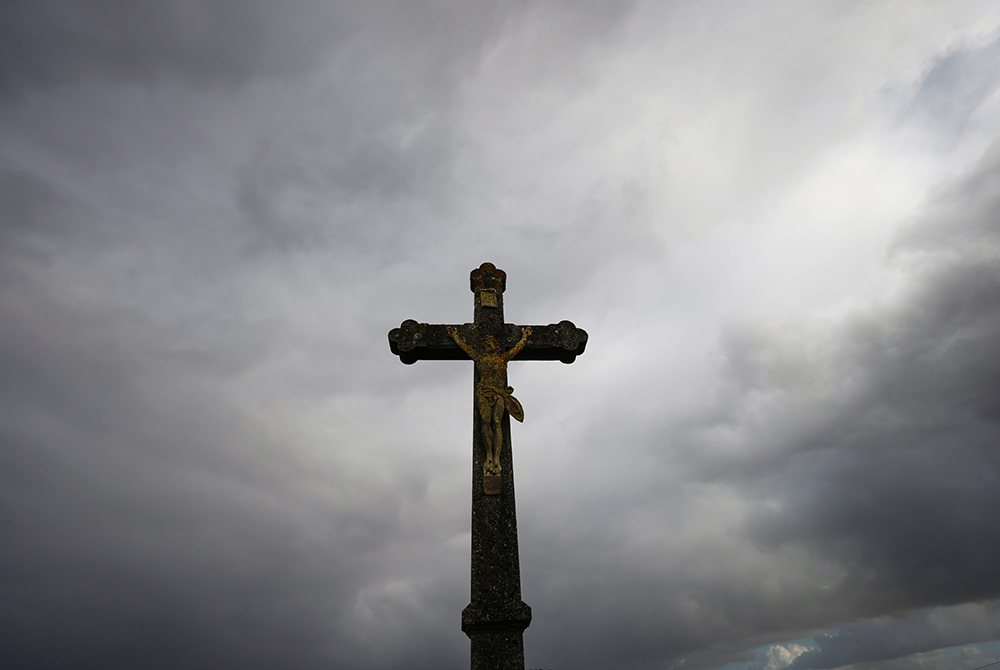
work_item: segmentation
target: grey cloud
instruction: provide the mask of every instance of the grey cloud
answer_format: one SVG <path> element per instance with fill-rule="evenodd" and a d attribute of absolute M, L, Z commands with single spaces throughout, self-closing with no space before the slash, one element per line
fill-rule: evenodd
<path fill-rule="evenodd" d="M 66 195 L 44 178 L 29 171 L 0 167 L 0 270 L 8 281 L 13 281 L 15 271 L 11 264 L 15 259 L 25 257 L 37 259 L 43 258 L 52 252 L 52 245 L 45 243 L 68 237 L 75 237 L 75 229 L 89 222 L 86 207 Z"/>
<path fill-rule="evenodd" d="M 13 0 L 0 10 L 0 95 L 9 96 L 37 88 L 78 81 L 87 77 L 110 77 L 148 84 L 165 75 L 176 75 L 200 85 L 238 83 L 258 74 L 272 74 L 314 64 L 323 45 L 341 38 L 351 30 L 352 16 L 336 4 L 309 1 L 277 4 L 259 0 L 195 2 L 180 0 L 146 5 L 120 0 L 101 0 L 84 4 L 62 0 L 43 0 L 36 2 Z"/>
<path fill-rule="evenodd" d="M 474 6 L 442 6 L 396 2 L 353 3 L 310 0 L 276 3 L 265 0 L 172 0 L 148 6 L 121 0 L 99 0 L 81 5 L 70 0 L 12 1 L 0 10 L 0 95 L 7 96 L 95 77 L 150 84 L 171 75 L 201 87 L 240 85 L 257 76 L 298 74 L 317 66 L 334 50 L 351 63 L 359 76 L 382 67 L 420 68 L 423 75 L 410 90 L 425 95 L 434 95 L 433 80 L 446 80 L 476 64 L 483 37 L 495 31 L 509 15 L 519 11 L 518 5 L 503 6 L 496 3 L 478 3 Z M 434 56 L 409 59 L 406 54 L 415 51 Z"/>
<path fill-rule="evenodd" d="M 1000 195 L 995 187 L 1000 161 L 993 151 L 974 172 L 939 198 L 930 220 L 918 221 L 899 247 L 919 255 L 913 270 L 919 278 L 911 292 L 897 303 L 848 319 L 838 332 L 836 349 L 819 348 L 843 374 L 857 377 L 833 412 L 794 440 L 762 451 L 723 478 L 742 482 L 763 499 L 780 500 L 778 511 L 762 506 L 749 526 L 753 538 L 767 546 L 802 545 L 819 555 L 836 558 L 848 571 L 839 588 L 854 602 L 852 616 L 862 617 L 917 608 L 993 599 L 1000 597 L 1000 583 L 992 560 L 1000 551 L 1000 530 L 991 511 L 1000 507 L 1000 449 L 1000 280 L 998 218 Z M 752 348 L 735 348 L 729 353 L 744 387 L 776 393 L 788 379 L 779 374 L 783 351 L 769 349 L 768 339 L 749 339 Z M 849 637 L 824 639 L 831 649 L 869 637 L 859 631 Z M 818 653 L 797 660 L 798 667 L 831 667 L 849 662 L 839 657 L 825 665 L 810 665 Z M 806 365 L 796 374 L 826 379 L 822 370 Z M 975 253 L 955 252 L 975 238 Z M 859 646 L 853 648 L 853 662 L 866 659 Z"/>
<path fill-rule="evenodd" d="M 974 170 L 960 182 L 940 189 L 928 205 L 927 212 L 898 236 L 890 251 L 890 259 L 900 263 L 910 263 L 917 267 L 924 262 L 931 263 L 938 273 L 961 271 L 961 267 L 954 262 L 958 256 L 980 262 L 995 261 L 1000 241 L 1000 220 L 990 210 L 1000 198 L 1000 176 L 995 166 L 1000 160 L 1000 144 L 994 143 L 987 151 Z"/>
<path fill-rule="evenodd" d="M 488 259 L 510 272 L 509 317 L 572 318 L 594 335 L 589 353 L 527 405 L 540 452 L 563 454 L 546 471 L 518 471 L 536 486 L 519 488 L 524 591 L 537 616 L 526 636 L 532 666 L 649 668 L 686 654 L 691 667 L 714 667 L 756 644 L 858 617 L 996 595 L 999 586 L 985 559 L 998 551 L 995 524 L 979 510 L 996 508 L 996 247 L 996 160 L 988 159 L 900 240 L 894 261 L 909 268 L 910 294 L 842 321 L 780 332 L 734 326 L 723 339 L 720 393 L 681 422 L 657 393 L 699 383 L 658 369 L 659 358 L 606 355 L 636 342 L 662 348 L 660 264 L 668 254 L 657 233 L 661 213 L 644 199 L 660 182 L 599 175 L 586 203 L 544 203 L 569 222 L 534 227 L 507 220 L 537 215 L 504 208 L 505 187 L 475 182 L 485 174 L 461 129 L 465 81 L 486 75 L 501 105 L 508 87 L 525 84 L 537 96 L 589 85 L 586 54 L 614 37 L 632 5 L 602 3 L 480 4 L 170 3 L 148 10 L 108 3 L 8 3 L 0 41 L 6 171 L 0 174 L 4 264 L 17 263 L 0 284 L 0 643 L 14 667 L 65 667 L 71 659 L 128 667 L 446 667 L 467 663 L 468 645 L 457 624 L 467 597 L 467 410 L 468 366 L 461 363 L 404 368 L 388 353 L 384 333 L 405 318 L 448 321 L 468 319 L 467 271 Z M 25 240 L 41 240 L 47 253 L 22 262 Z M 632 364 L 649 373 L 648 385 L 630 386 Z M 636 338 L 618 340 L 612 309 Z M 737 447 L 710 444 L 712 433 L 734 438 Z M 962 624 L 950 641 L 980 627 Z"/>
<path fill-rule="evenodd" d="M 936 611 L 916 611 L 900 617 L 883 617 L 858 625 L 849 625 L 836 632 L 815 636 L 816 647 L 801 654 L 787 667 L 794 670 L 813 668 L 832 668 L 847 665 L 896 659 L 933 650 L 993 639 L 1000 635 L 1000 617 L 997 601 L 981 604 L 973 604 Z"/>
<path fill-rule="evenodd" d="M 0 226 L 4 236 L 12 235 L 18 232 L 35 231 L 42 232 L 55 230 L 64 225 L 67 202 L 49 182 L 35 175 L 24 171 L 0 168 Z"/>
<path fill-rule="evenodd" d="M 376 658 L 350 635 L 353 608 L 377 571 L 392 567 L 369 561 L 408 534 L 403 529 L 404 506 L 421 495 L 417 481 L 387 498 L 376 497 L 341 472 L 311 473 L 293 459 L 255 416 L 226 402 L 217 367 L 163 349 L 157 331 L 135 333 L 118 321 L 114 338 L 92 318 L 36 296 L 31 319 L 8 321 L 4 332 L 0 463 L 3 582 L 0 605 L 6 621 L 1 634 L 10 667 L 64 667 L 85 658 L 107 666 L 156 667 L 179 665 L 266 668 L 292 662 L 304 667 L 366 667 L 399 664 L 402 647 L 389 647 Z M 415 668 L 440 665 L 453 645 L 440 641 L 438 629 L 425 630 L 417 613 L 442 621 L 458 599 L 454 585 L 431 582 L 416 587 L 414 612 L 399 614 L 394 600 L 374 610 L 404 638 Z M 7 293 L 4 316 L 14 316 Z"/>
<path fill-rule="evenodd" d="M 578 664 L 595 657 L 603 664 L 618 662 L 626 646 L 634 659 L 684 655 L 691 667 L 717 667 L 734 653 L 771 641 L 794 639 L 845 622 L 916 612 L 897 628 L 902 640 L 879 647 L 857 643 L 849 660 L 812 659 L 822 667 L 896 656 L 995 636 L 994 625 L 956 616 L 953 630 L 920 643 L 915 621 L 929 621 L 945 607 L 1000 598 L 994 558 L 1000 551 L 1000 530 L 992 513 L 1000 504 L 1000 427 L 995 408 L 1000 406 L 1000 240 L 996 236 L 1000 194 L 995 186 L 1000 162 L 993 150 L 970 173 L 939 194 L 901 235 L 890 260 L 908 272 L 907 289 L 842 317 L 761 325 L 732 325 L 720 340 L 721 374 L 714 398 L 690 415 L 634 424 L 625 403 L 600 415 L 610 428 L 594 428 L 581 438 L 583 452 L 612 449 L 618 459 L 637 460 L 624 488 L 613 496 L 588 479 L 580 496 L 595 498 L 586 524 L 548 530 L 581 574 L 624 575 L 623 580 L 589 585 L 586 597 L 560 592 L 574 630 L 610 631 L 578 641 Z M 712 495 L 724 502 L 733 494 L 748 504 L 733 506 L 734 518 L 721 538 L 693 533 L 682 520 L 701 517 L 690 509 Z M 831 649 L 888 634 L 889 623 L 857 623 L 852 637 L 827 642 Z M 539 555 L 531 561 L 548 569 L 540 585 L 577 583 Z M 588 601 L 605 603 L 601 613 L 588 612 Z"/>
<path fill-rule="evenodd" d="M 239 214 L 249 225 L 255 247 L 300 248 L 304 245 L 359 245 L 369 248 L 393 243 L 393 239 L 371 214 L 375 210 L 410 200 L 420 193 L 422 197 L 441 192 L 449 178 L 455 141 L 441 120 L 422 120 L 420 110 L 403 114 L 397 122 L 403 128 L 394 133 L 366 126 L 371 122 L 356 112 L 333 117 L 328 125 L 310 128 L 300 136 L 278 143 L 274 138 L 263 141 L 242 169 L 236 198 Z"/>

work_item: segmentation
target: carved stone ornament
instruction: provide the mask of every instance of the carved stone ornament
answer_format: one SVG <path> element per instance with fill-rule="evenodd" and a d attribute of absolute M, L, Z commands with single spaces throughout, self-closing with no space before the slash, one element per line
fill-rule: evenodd
<path fill-rule="evenodd" d="M 502 270 L 496 268 L 494 264 L 487 262 L 481 265 L 478 269 L 474 270 L 470 273 L 470 287 L 473 292 L 484 289 L 496 289 L 501 293 L 505 292 L 506 282 L 506 273 Z"/>

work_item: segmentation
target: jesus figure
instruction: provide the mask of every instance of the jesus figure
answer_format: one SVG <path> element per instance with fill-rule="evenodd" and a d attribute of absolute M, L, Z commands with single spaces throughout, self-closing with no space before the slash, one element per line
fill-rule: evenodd
<path fill-rule="evenodd" d="M 476 404 L 482 423 L 483 436 L 486 447 L 486 457 L 484 465 L 484 472 L 489 475 L 499 475 L 501 470 L 499 459 L 503 441 L 502 430 L 502 418 L 505 410 L 517 421 L 523 422 L 523 408 L 517 399 L 513 397 L 513 387 L 506 385 L 507 362 L 521 351 L 526 346 L 532 327 L 523 327 L 521 340 L 506 352 L 501 352 L 500 345 L 492 335 L 488 335 L 481 340 L 482 352 L 478 351 L 461 339 L 455 327 L 449 326 L 447 332 L 461 349 L 475 362 L 479 375 L 475 393 Z"/>

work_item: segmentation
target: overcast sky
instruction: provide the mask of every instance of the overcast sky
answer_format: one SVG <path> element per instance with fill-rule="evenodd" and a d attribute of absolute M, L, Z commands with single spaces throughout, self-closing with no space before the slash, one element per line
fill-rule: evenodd
<path fill-rule="evenodd" d="M 336 2 L 316 0 L 5 0 L 0 5 L 0 642 L 4 668 L 440 669 L 468 667 L 469 642 L 459 625 L 469 594 L 472 363 L 460 361 L 400 364 L 385 335 L 405 319 L 447 324 L 472 320 L 468 272 L 488 260 L 507 272 L 506 319 L 522 325 L 572 320 L 591 337 L 577 362 L 512 362 L 509 375 L 526 415 L 513 429 L 523 593 L 535 616 L 524 640 L 530 669 L 967 670 L 1000 660 L 1000 90 L 1000 7 L 993 1 L 879 2 Z"/>

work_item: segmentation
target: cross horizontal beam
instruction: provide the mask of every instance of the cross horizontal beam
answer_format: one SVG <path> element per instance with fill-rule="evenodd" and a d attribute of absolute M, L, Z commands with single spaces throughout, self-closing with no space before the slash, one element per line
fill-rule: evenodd
<path fill-rule="evenodd" d="M 403 363 L 412 364 L 419 360 L 468 360 L 468 356 L 455 342 L 447 332 L 448 325 L 419 323 L 414 320 L 406 320 L 397 328 L 391 330 L 388 335 L 391 352 L 399 356 Z M 532 330 L 526 345 L 514 360 L 558 360 L 567 364 L 572 363 L 576 357 L 584 352 L 588 338 L 587 333 L 569 321 L 565 320 L 558 323 L 544 326 L 531 326 Z M 523 326 L 505 323 L 501 332 L 496 338 L 502 350 L 510 349 L 521 337 Z M 470 343 L 478 340 L 477 324 L 454 325 L 463 340 Z"/>

